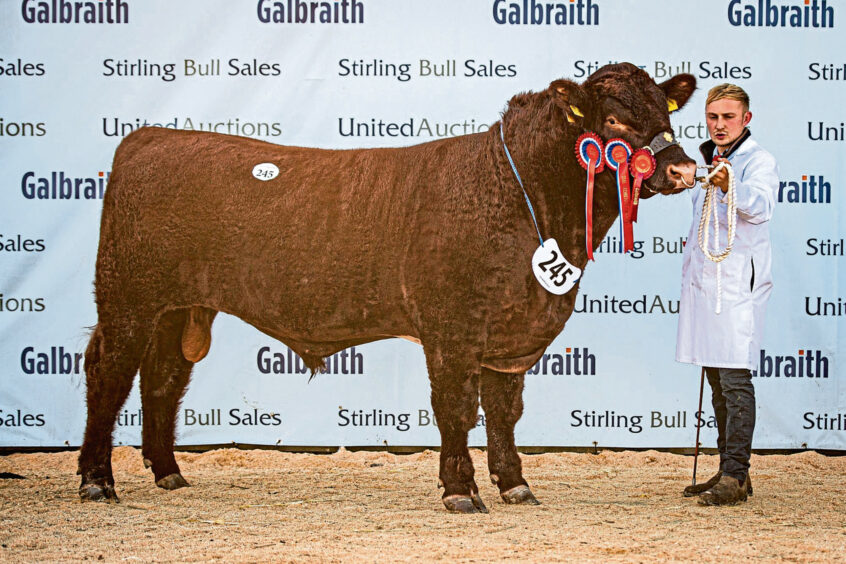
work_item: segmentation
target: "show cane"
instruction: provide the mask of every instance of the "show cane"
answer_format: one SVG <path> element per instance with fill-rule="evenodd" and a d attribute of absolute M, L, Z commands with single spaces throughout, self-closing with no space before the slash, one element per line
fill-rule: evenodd
<path fill-rule="evenodd" d="M 701 426 L 699 423 L 699 417 L 702 411 L 702 406 L 705 375 L 705 367 L 703 366 L 701 370 L 698 410 L 696 414 L 696 434 L 694 458 L 692 485 L 696 486 L 696 477 L 698 456 L 700 432 Z"/>

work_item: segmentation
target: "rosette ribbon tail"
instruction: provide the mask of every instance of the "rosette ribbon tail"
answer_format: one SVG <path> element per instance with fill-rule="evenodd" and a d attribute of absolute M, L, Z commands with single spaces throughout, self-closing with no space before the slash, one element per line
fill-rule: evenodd
<path fill-rule="evenodd" d="M 587 256 L 589 260 L 594 260 L 593 251 L 593 238 L 592 233 L 593 229 L 593 216 L 592 212 L 593 206 L 593 200 L 594 184 L 596 168 L 596 164 L 591 158 L 588 162 L 586 192 L 586 240 Z"/>
<path fill-rule="evenodd" d="M 603 146 L 601 138 L 593 132 L 586 132 L 580 136 L 576 143 L 575 149 L 577 161 L 586 171 L 586 202 L 585 206 L 586 228 L 586 244 L 587 256 L 589 260 L 594 260 L 593 251 L 593 202 L 595 175 L 603 170 L 605 165 L 603 158 Z"/>
<path fill-rule="evenodd" d="M 629 182 L 629 175 L 628 164 L 624 160 L 617 169 L 617 182 L 618 186 L 621 211 L 621 225 L 623 252 L 633 251 L 633 228 L 632 223 L 634 210 Z"/>
<path fill-rule="evenodd" d="M 631 221 L 635 224 L 637 221 L 638 211 L 639 195 L 641 187 L 644 177 L 642 174 L 636 174 L 632 187 L 631 194 Z"/>
<path fill-rule="evenodd" d="M 642 148 L 633 153 L 629 162 L 629 167 L 634 177 L 634 182 L 632 190 L 632 221 L 637 222 L 639 198 L 640 191 L 643 180 L 650 178 L 654 173 L 656 169 L 656 161 L 652 152 L 649 148 Z"/>

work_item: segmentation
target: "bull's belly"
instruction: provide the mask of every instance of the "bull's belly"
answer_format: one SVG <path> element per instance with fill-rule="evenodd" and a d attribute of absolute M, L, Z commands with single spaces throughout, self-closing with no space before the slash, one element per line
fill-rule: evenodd
<path fill-rule="evenodd" d="M 516 374 L 520 374 L 524 373 L 536 364 L 536 363 L 542 356 L 547 347 L 545 346 L 537 350 L 524 355 L 514 356 L 492 357 L 483 357 L 482 362 L 483 367 L 499 372 Z"/>
<path fill-rule="evenodd" d="M 488 336 L 486 348 L 482 358 L 482 365 L 490 369 L 507 373 L 522 373 L 532 368 L 542 356 L 548 347 L 563 329 L 567 320 L 572 312 L 572 308 L 563 307 L 550 307 L 545 303 L 526 308 L 522 315 L 505 315 L 500 318 L 501 322 L 493 325 Z"/>
<path fill-rule="evenodd" d="M 233 310 L 228 312 L 268 335 L 308 354 L 319 356 L 328 356 L 351 346 L 394 337 L 395 333 L 410 332 L 398 330 L 402 324 L 400 319 L 385 312 L 377 317 L 371 314 L 365 318 L 360 311 L 344 311 L 323 317 L 317 316 L 304 316 L 282 312 L 265 315 L 257 315 Z M 410 340 L 415 338 L 409 335 Z"/>
<path fill-rule="evenodd" d="M 311 342 L 328 342 L 383 338 L 387 335 L 414 335 L 398 297 L 387 282 L 364 272 L 338 267 L 330 268 L 320 264 L 307 264 L 281 260 L 258 260 L 254 257 L 206 257 L 180 261 L 177 277 L 167 288 L 180 287 L 176 294 L 189 305 L 199 305 L 235 316 L 269 334 Z"/>
<path fill-rule="evenodd" d="M 426 327 L 418 328 L 412 322 L 403 288 L 396 280 L 349 269 L 325 269 L 309 264 L 280 261 L 257 261 L 244 257 L 196 257 L 183 260 L 168 276 L 173 283 L 164 285 L 171 289 L 179 285 L 180 302 L 167 307 L 201 306 L 235 316 L 300 353 L 316 356 L 327 356 L 354 345 L 390 338 L 401 338 L 426 346 L 418 331 L 428 334 Z M 469 350 L 485 342 L 481 355 L 483 367 L 506 373 L 521 373 L 531 368 L 562 329 L 567 318 L 567 308 L 543 295 L 541 301 L 535 296 L 524 296 L 505 305 L 498 303 L 498 313 L 482 316 L 482 323 L 490 323 L 487 327 L 478 325 L 479 316 L 467 316 L 467 325 L 462 332 L 466 335 Z M 489 309 L 491 302 L 473 305 Z M 335 274 L 335 278 L 327 278 L 327 272 Z M 414 302 L 425 308 L 425 302 Z M 437 335 L 437 328 L 428 331 Z"/>

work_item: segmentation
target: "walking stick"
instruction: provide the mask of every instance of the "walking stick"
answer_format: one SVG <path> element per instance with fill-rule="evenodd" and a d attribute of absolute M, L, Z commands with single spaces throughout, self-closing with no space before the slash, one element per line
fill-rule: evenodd
<path fill-rule="evenodd" d="M 693 472 L 692 485 L 696 486 L 696 476 L 699 445 L 699 440 L 701 425 L 699 425 L 699 415 L 702 410 L 702 403 L 704 386 L 705 372 L 705 367 L 703 366 L 701 370 L 701 376 L 699 396 L 699 401 L 697 414 L 696 441 L 695 448 Z"/>

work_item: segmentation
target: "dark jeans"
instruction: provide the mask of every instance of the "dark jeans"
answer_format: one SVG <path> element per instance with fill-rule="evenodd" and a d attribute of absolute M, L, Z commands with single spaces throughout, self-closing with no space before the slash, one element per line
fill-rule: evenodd
<path fill-rule="evenodd" d="M 748 473 L 752 439 L 754 430 L 756 411 L 754 388 L 751 379 L 751 372 L 747 369 L 705 367 L 705 372 L 712 391 L 712 403 L 718 427 L 718 437 L 717 444 L 720 455 L 720 468 L 724 474 L 732 477 L 743 483 Z"/>

